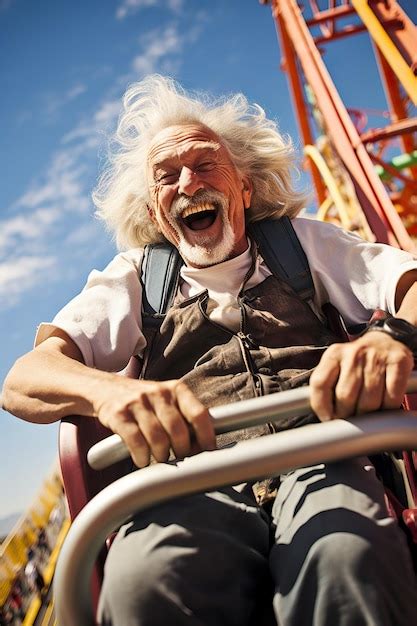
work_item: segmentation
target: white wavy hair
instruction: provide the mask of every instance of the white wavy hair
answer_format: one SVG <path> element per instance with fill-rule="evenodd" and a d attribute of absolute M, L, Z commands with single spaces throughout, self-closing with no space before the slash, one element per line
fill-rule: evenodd
<path fill-rule="evenodd" d="M 103 172 L 93 193 L 93 200 L 97 208 L 96 215 L 104 221 L 108 229 L 114 233 L 119 248 L 141 247 L 149 243 L 159 242 L 163 238 L 149 218 L 147 206 L 151 204 L 147 176 L 147 158 L 149 145 L 155 135 L 164 128 L 174 125 L 192 123 L 201 123 L 216 133 L 227 148 L 237 169 L 252 180 L 253 188 L 251 206 L 246 212 L 247 223 L 268 217 L 278 218 L 284 215 L 293 217 L 300 211 L 306 200 L 305 194 L 296 191 L 292 184 L 291 173 L 296 170 L 294 149 L 290 138 L 281 135 L 275 123 L 267 118 L 263 109 L 258 104 L 250 104 L 242 94 L 216 99 L 200 94 L 189 94 L 171 78 L 153 74 L 129 87 L 123 99 L 123 110 L 120 116 L 117 130 L 110 144 L 107 166 Z"/>

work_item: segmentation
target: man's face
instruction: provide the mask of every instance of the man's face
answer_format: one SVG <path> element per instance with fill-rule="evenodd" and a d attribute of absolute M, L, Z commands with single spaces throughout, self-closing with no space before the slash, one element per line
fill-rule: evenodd
<path fill-rule="evenodd" d="M 239 172 L 233 163 L 228 151 L 217 135 L 205 126 L 198 124 L 186 124 L 168 127 L 157 134 L 151 144 L 148 154 L 148 172 L 152 206 L 149 214 L 164 236 L 179 249 L 187 264 L 195 267 L 212 265 L 241 254 L 247 247 L 245 228 L 244 210 L 250 206 L 251 192 L 250 181 Z"/>

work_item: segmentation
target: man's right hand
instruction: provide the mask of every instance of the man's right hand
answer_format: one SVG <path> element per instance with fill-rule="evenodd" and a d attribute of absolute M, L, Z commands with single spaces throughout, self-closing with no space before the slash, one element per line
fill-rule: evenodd
<path fill-rule="evenodd" d="M 5 381 L 2 400 L 5 409 L 26 421 L 40 423 L 51 423 L 70 415 L 82 415 L 87 419 L 94 416 L 124 440 L 136 465 L 140 467 L 148 465 L 151 455 L 158 461 L 167 461 L 171 448 L 177 457 L 183 457 L 197 451 L 215 448 L 215 437 L 213 423 L 208 411 L 185 384 L 177 380 L 161 382 L 136 380 L 86 366 L 80 350 L 73 340 L 62 330 L 55 328 L 52 334 L 33 350 L 19 359 L 13 367 Z"/>
<path fill-rule="evenodd" d="M 160 382 L 150 381 L 139 381 L 117 376 L 106 391 L 104 401 L 100 399 L 95 407 L 95 412 L 100 422 L 122 438 L 129 450 L 135 464 L 140 468 L 149 464 L 151 455 L 159 462 L 167 461 L 171 448 L 177 457 L 181 458 L 193 452 L 215 448 L 215 435 L 212 420 L 207 410 L 184 383 L 177 380 Z"/>

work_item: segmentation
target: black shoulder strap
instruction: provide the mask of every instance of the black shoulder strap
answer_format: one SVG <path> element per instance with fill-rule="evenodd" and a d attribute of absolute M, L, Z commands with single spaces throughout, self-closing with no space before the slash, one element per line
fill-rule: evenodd
<path fill-rule="evenodd" d="M 158 327 L 165 314 L 172 304 L 178 285 L 180 270 L 183 260 L 178 251 L 173 245 L 167 242 L 159 244 L 150 244 L 145 247 L 141 270 L 141 279 L 143 290 L 143 296 L 142 313 L 145 324 L 152 325 L 152 319 Z"/>
<path fill-rule="evenodd" d="M 248 231 L 254 238 L 258 246 L 260 253 L 273 274 L 283 280 L 293 288 L 302 299 L 308 301 L 313 299 L 315 290 L 311 273 L 306 255 L 298 239 L 290 219 L 285 216 L 279 219 L 266 219 L 249 224 Z"/>
<path fill-rule="evenodd" d="M 248 228 L 248 232 L 255 240 L 262 256 L 272 273 L 288 283 L 300 297 L 307 301 L 314 298 L 314 286 L 307 258 L 296 235 L 290 219 L 285 216 L 277 220 L 269 219 L 251 223 Z M 177 249 L 169 242 L 158 244 L 150 244 L 145 247 L 144 256 L 141 269 L 141 280 L 143 288 L 143 303 L 142 312 L 144 324 L 150 326 L 159 326 L 164 316 L 172 304 L 178 286 L 180 270 L 183 261 Z"/>

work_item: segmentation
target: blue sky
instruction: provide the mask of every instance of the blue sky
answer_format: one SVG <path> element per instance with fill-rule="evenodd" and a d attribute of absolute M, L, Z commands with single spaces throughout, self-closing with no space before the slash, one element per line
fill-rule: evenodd
<path fill-rule="evenodd" d="M 0 173 L 0 384 L 16 358 L 31 348 L 36 327 L 42 321 L 48 321 L 82 287 L 91 268 L 102 268 L 113 256 L 116 248 L 94 217 L 90 195 L 105 153 L 106 138 L 114 129 L 120 107 L 120 99 L 127 85 L 148 73 L 157 72 L 173 75 L 186 87 L 220 94 L 241 91 L 264 107 L 269 115 L 280 120 L 281 129 L 299 141 L 285 77 L 279 70 L 280 55 L 270 8 L 255 0 L 57 0 L 0 0 L 0 67 L 2 90 L 0 101 Z M 57 426 L 33 426 L 2 412 L 0 448 L 0 517 L 28 507 L 56 455 Z M 365 36 L 334 44 L 335 52 L 328 56 L 329 65 L 347 105 L 382 108 L 381 96 L 374 90 L 375 78 L 370 48 Z M 415 0 L 406 0 L 402 4 L 416 21 Z"/>

